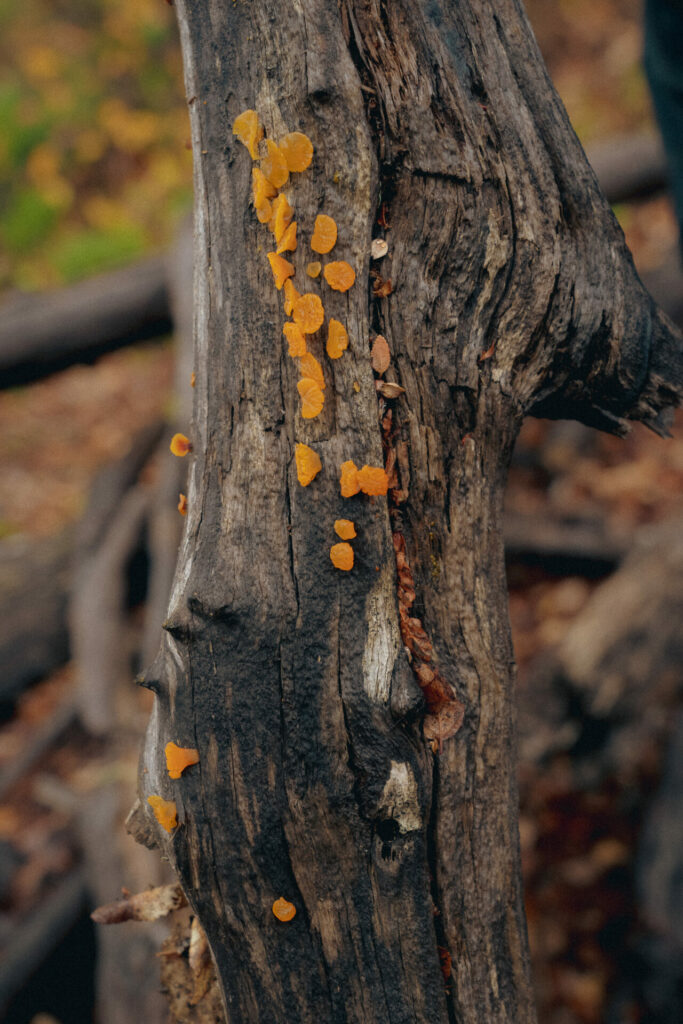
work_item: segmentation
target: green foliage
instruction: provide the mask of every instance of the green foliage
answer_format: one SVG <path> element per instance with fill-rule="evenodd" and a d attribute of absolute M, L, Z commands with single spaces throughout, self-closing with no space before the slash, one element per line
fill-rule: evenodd
<path fill-rule="evenodd" d="M 20 5 L 0 0 L 0 242 L 0 287 L 16 286 L 32 288 L 56 285 L 128 262 L 148 249 L 168 244 L 179 216 L 189 209 L 191 193 L 191 157 L 185 146 L 189 131 L 174 10 L 160 0 L 23 0 Z"/>

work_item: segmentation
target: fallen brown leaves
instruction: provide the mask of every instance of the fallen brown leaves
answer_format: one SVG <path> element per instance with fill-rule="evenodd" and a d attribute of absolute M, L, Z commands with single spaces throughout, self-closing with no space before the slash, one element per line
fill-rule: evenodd
<path fill-rule="evenodd" d="M 150 889 L 136 894 L 125 893 L 122 899 L 103 905 L 92 912 L 91 917 L 94 922 L 100 924 L 113 924 L 131 920 L 140 921 L 153 921 L 166 916 L 172 912 L 186 905 L 187 901 L 179 884 L 175 883 Z"/>

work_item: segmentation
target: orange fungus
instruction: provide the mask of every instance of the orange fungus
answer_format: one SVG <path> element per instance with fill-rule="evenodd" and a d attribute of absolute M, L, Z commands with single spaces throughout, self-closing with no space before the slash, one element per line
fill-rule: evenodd
<path fill-rule="evenodd" d="M 347 572 L 353 568 L 354 560 L 353 550 L 350 544 L 346 542 L 341 542 L 332 546 L 330 550 L 330 557 L 333 564 L 336 568 Z"/>
<path fill-rule="evenodd" d="M 296 908 L 293 904 L 282 897 L 280 897 L 272 904 L 272 911 L 274 915 L 279 921 L 288 922 L 292 920 L 296 914 Z"/>
<path fill-rule="evenodd" d="M 324 402 L 324 397 L 323 392 L 316 381 L 310 378 L 304 378 L 298 381 L 297 386 L 302 402 L 301 413 L 304 418 L 310 419 L 314 418 L 321 412 Z"/>
<path fill-rule="evenodd" d="M 288 355 L 293 358 L 297 358 L 305 355 L 307 350 L 305 337 L 298 326 L 295 323 L 287 321 L 283 326 L 283 332 L 289 344 Z"/>
<path fill-rule="evenodd" d="M 308 276 L 314 279 L 319 277 L 322 269 L 322 264 L 318 261 L 312 261 L 307 264 L 306 268 L 306 272 Z"/>
<path fill-rule="evenodd" d="M 355 272 L 351 266 L 345 261 L 329 262 L 324 268 L 323 272 L 325 279 L 330 287 L 334 290 L 342 292 L 346 292 L 351 288 L 355 281 Z"/>
<path fill-rule="evenodd" d="M 277 247 L 276 251 L 278 254 L 287 251 L 295 251 L 297 247 L 297 222 L 293 220 L 285 230 Z"/>
<path fill-rule="evenodd" d="M 177 825 L 177 810 L 176 803 L 172 801 L 166 801 L 161 796 L 155 795 L 150 795 L 147 801 L 151 807 L 155 817 L 159 824 L 170 834 Z"/>
<path fill-rule="evenodd" d="M 263 205 L 265 201 L 269 200 L 277 195 L 277 191 L 271 183 L 266 178 L 261 170 L 256 167 L 252 167 L 252 180 L 253 206 L 257 209 Z"/>
<path fill-rule="evenodd" d="M 358 493 L 361 488 L 358 478 L 358 469 L 353 461 L 349 460 L 342 464 L 340 480 L 341 488 L 341 495 L 344 497 L 350 497 Z"/>
<path fill-rule="evenodd" d="M 322 463 L 317 453 L 307 445 L 301 443 L 297 443 L 295 449 L 295 457 L 298 481 L 304 487 L 309 485 L 322 468 Z"/>
<path fill-rule="evenodd" d="M 279 147 L 284 156 L 287 167 L 290 172 L 302 172 L 309 167 L 313 156 L 313 146 L 309 138 L 299 131 L 290 133 L 279 141 Z"/>
<path fill-rule="evenodd" d="M 269 227 L 275 237 L 276 242 L 280 242 L 293 217 L 293 209 L 284 195 L 280 194 L 272 203 L 272 213 L 269 223 Z"/>
<path fill-rule="evenodd" d="M 199 762 L 199 754 L 197 749 L 181 747 L 170 741 L 165 748 L 166 763 L 170 779 L 179 779 L 186 768 Z"/>
<path fill-rule="evenodd" d="M 325 383 L 321 365 L 311 352 L 306 352 L 299 360 L 300 371 L 303 377 L 311 378 L 317 383 L 321 390 L 325 390 Z"/>
<path fill-rule="evenodd" d="M 179 513 L 183 516 L 187 516 L 187 498 L 185 494 L 181 493 L 179 495 L 179 501 L 177 507 Z"/>
<path fill-rule="evenodd" d="M 386 495 L 388 488 L 388 478 L 387 474 L 383 468 L 364 465 L 358 472 L 358 480 L 361 490 L 368 495 Z"/>
<path fill-rule="evenodd" d="M 293 303 L 293 319 L 299 326 L 304 334 L 315 333 L 322 325 L 324 321 L 324 309 L 320 297 L 313 293 L 306 293 L 297 297 Z"/>
<path fill-rule="evenodd" d="M 289 279 L 285 281 L 284 289 L 285 305 L 284 307 L 286 315 L 292 316 L 294 301 L 298 298 L 300 294 L 295 287 L 292 281 Z"/>
<path fill-rule="evenodd" d="M 356 537 L 355 525 L 352 521 L 345 519 L 339 519 L 334 522 L 334 530 L 341 539 L 347 541 Z"/>
<path fill-rule="evenodd" d="M 321 214 L 316 217 L 313 234 L 311 240 L 311 248 L 316 252 L 320 254 L 328 254 L 334 246 L 337 240 L 337 226 L 334 219 L 324 214 Z"/>
<path fill-rule="evenodd" d="M 255 207 L 256 215 L 260 223 L 268 224 L 271 220 L 273 215 L 271 202 L 266 198 L 259 207 Z"/>
<path fill-rule="evenodd" d="M 192 451 L 192 445 L 189 439 L 181 433 L 176 433 L 173 437 L 170 444 L 170 451 L 175 455 L 179 457 L 185 456 Z"/>
<path fill-rule="evenodd" d="M 329 322 L 328 329 L 328 337 L 326 347 L 327 356 L 331 359 L 339 359 L 348 346 L 348 334 L 345 327 L 337 320 L 332 318 Z"/>
<path fill-rule="evenodd" d="M 277 144 L 268 139 L 266 142 L 268 152 L 266 157 L 261 160 L 261 168 L 268 181 L 277 189 L 281 188 L 287 181 L 289 174 L 284 154 L 281 151 Z"/>
<path fill-rule="evenodd" d="M 233 124 L 233 134 L 245 145 L 249 152 L 252 159 L 258 159 L 258 143 L 263 137 L 263 127 L 260 122 L 256 111 L 252 110 L 246 110 L 236 118 Z"/>
<path fill-rule="evenodd" d="M 273 272 L 276 288 L 281 291 L 285 280 L 294 275 L 295 271 L 293 265 L 288 261 L 274 252 L 269 252 L 267 256 Z"/>

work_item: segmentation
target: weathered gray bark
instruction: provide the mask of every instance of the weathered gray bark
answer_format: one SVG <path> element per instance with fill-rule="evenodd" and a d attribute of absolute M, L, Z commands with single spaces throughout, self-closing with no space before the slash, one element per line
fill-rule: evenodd
<path fill-rule="evenodd" d="M 514 740 L 514 668 L 507 614 L 500 510 L 506 467 L 525 413 L 571 417 L 621 433 L 632 418 L 664 431 L 668 408 L 680 399 L 682 365 L 677 336 L 641 286 L 622 238 L 543 68 L 524 13 L 516 0 L 454 4 L 429 0 L 299 0 L 294 4 L 178 1 L 195 159 L 195 394 L 188 513 L 162 649 L 146 680 L 157 696 L 141 762 L 139 829 L 169 856 L 210 939 L 231 1022 L 525 1022 L 534 1020 L 519 868 Z M 333 215 L 340 228 L 334 258 L 350 260 L 358 279 L 347 296 L 321 290 L 327 314 L 346 322 L 352 346 L 334 365 L 322 356 L 327 386 L 324 411 L 312 422 L 300 419 L 295 368 L 282 349 L 282 309 L 265 256 L 265 232 L 249 208 L 251 159 L 230 132 L 235 116 L 247 107 L 258 109 L 270 138 L 300 128 L 316 146 L 313 167 L 293 181 L 289 194 L 305 243 L 318 211 Z M 406 551 L 417 595 L 410 615 L 421 620 L 433 647 L 432 666 L 465 707 L 464 726 L 435 753 L 422 736 L 423 699 L 401 640 L 392 531 Z M 384 456 L 398 465 L 399 485 L 388 500 L 339 497 L 339 466 L 346 459 L 377 465 Z M 368 348 L 372 332 L 389 338 L 393 377 L 406 389 L 381 429 Z M 357 522 L 356 568 L 342 576 L 328 562 L 333 520 L 343 515 Z M 380 266 L 394 290 L 380 301 L 369 295 L 369 248 L 381 210 L 391 253 Z M 313 445 L 325 467 L 311 488 L 299 487 L 292 458 L 296 440 Z M 199 748 L 201 763 L 170 783 L 162 749 L 169 740 Z M 180 825 L 171 836 L 157 827 L 144 801 L 151 792 L 177 801 Z M 276 922 L 269 907 L 282 894 L 299 910 L 289 926 Z M 301 243 L 293 261 L 307 288 L 308 245 Z"/>

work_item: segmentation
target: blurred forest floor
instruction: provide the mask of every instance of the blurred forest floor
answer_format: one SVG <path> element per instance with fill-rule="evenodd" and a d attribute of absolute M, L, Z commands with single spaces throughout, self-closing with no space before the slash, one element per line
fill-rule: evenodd
<path fill-rule="evenodd" d="M 192 200 L 189 131 L 173 8 L 159 0 L 0 0 L 0 290 L 34 290 L 66 284 L 168 247 Z M 531 780 L 522 776 L 522 844 L 526 868 L 531 937 L 539 985 L 542 1024 L 599 1024 L 634 919 L 630 864 L 640 820 L 619 818 L 613 791 L 580 799 L 570 795 L 567 779 Z M 0 395 L 0 538 L 41 538 L 56 533 L 82 516 L 95 473 L 111 460 L 124 455 L 142 428 L 172 414 L 173 349 L 170 341 L 136 346 Z M 580 442 L 540 421 L 527 421 L 521 433 L 507 494 L 508 510 L 524 514 L 600 518 L 610 535 L 627 544 L 638 527 L 680 514 L 683 490 L 683 420 L 666 443 L 638 427 L 625 441 L 594 433 Z M 652 127 L 652 115 L 641 62 L 641 5 L 635 0 L 528 0 L 527 7 L 551 74 L 583 143 Z M 40 900 L 54 879 L 79 860 L 78 843 L 69 829 L 71 807 L 50 778 L 77 792 L 89 792 L 118 773 L 135 782 L 136 743 L 121 746 L 114 760 L 75 729 L 0 801 L 0 846 L 17 844 L 17 870 L 0 894 L 0 945 L 20 914 Z M 522 690 L 532 664 L 559 643 L 597 585 L 596 579 L 528 571 L 511 576 L 510 608 Z M 615 209 L 640 270 L 655 266 L 677 241 L 670 201 L 662 196 Z M 53 714 L 74 683 L 68 666 L 21 697 L 15 716 L 0 727 L 0 769 L 18 755 L 31 733 Z M 608 944 L 595 939 L 607 920 L 619 921 L 620 935 Z M 131 703 L 143 724 L 149 695 L 131 688 Z M 654 787 L 660 764 L 655 756 L 643 785 Z M 578 857 L 588 870 L 575 870 Z"/>

